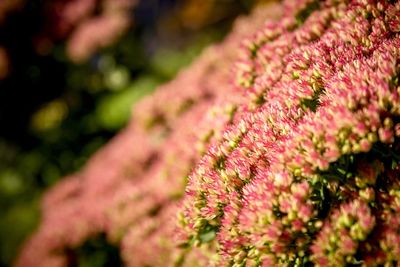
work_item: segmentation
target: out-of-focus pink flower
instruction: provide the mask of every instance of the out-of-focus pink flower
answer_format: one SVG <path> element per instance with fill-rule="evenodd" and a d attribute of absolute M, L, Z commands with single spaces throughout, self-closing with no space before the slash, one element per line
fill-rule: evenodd
<path fill-rule="evenodd" d="M 117 14 L 105 15 L 98 18 L 93 18 L 81 23 L 79 28 L 73 32 L 68 42 L 67 51 L 72 60 L 78 62 L 84 61 L 95 52 L 115 42 L 116 40 L 121 34 L 130 24 L 129 18 L 119 13 L 115 13 Z"/>
<path fill-rule="evenodd" d="M 99 50 L 116 42 L 121 35 L 127 30 L 132 23 L 132 11 L 137 2 L 136 0 L 103 0 L 99 1 L 93 0 L 73 0 L 69 1 L 63 0 L 56 0 L 46 3 L 44 12 L 47 14 L 47 20 L 43 32 L 38 35 L 35 40 L 37 51 L 40 53 L 49 53 L 52 48 L 52 44 L 60 40 L 65 40 L 67 45 L 67 53 L 71 60 L 78 63 L 86 61 L 91 56 Z"/>

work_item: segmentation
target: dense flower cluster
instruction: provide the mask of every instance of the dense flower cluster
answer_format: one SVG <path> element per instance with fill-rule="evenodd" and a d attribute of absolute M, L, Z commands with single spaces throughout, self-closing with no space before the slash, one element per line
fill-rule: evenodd
<path fill-rule="evenodd" d="M 211 147 L 191 175 L 182 213 L 183 240 L 189 244 L 204 243 L 204 236 L 215 235 L 222 262 L 228 262 L 233 265 L 300 265 L 312 263 L 322 266 L 338 266 L 361 263 L 374 251 L 382 257 L 374 263 L 398 262 L 400 256 L 385 255 L 385 248 L 374 233 L 380 231 L 379 213 L 384 205 L 377 196 L 389 190 L 388 184 L 398 190 L 398 182 L 395 178 L 387 184 L 389 171 L 395 177 L 399 177 L 398 157 L 399 117 L 400 113 L 398 80 L 400 43 L 398 35 L 399 3 L 392 4 L 382 1 L 351 1 L 347 3 L 339 1 L 296 1 L 295 5 L 288 7 L 289 15 L 277 23 L 269 24 L 246 43 L 247 54 L 239 65 L 238 83 L 245 89 L 244 96 L 248 100 L 238 107 L 233 126 L 225 130 L 223 140 Z M 399 241 L 399 228 L 392 232 L 390 250 Z"/>
<path fill-rule="evenodd" d="M 204 52 L 194 65 L 179 74 L 176 79 L 136 106 L 131 125 L 92 159 L 82 172 L 64 181 L 49 192 L 44 200 L 42 223 L 38 231 L 27 244 L 18 262 L 19 266 L 62 266 L 68 264 L 68 252 L 96 233 L 106 233 L 109 240 L 120 245 L 122 256 L 127 266 L 168 266 L 173 265 L 198 266 L 292 266 L 395 265 L 400 263 L 400 90 L 400 1 L 369 0 L 335 1 L 293 0 L 259 9 L 253 18 L 241 21 L 225 42 Z"/>
<path fill-rule="evenodd" d="M 194 250 L 189 254 L 177 247 L 173 241 L 177 203 L 183 194 L 188 174 L 205 150 L 208 143 L 219 138 L 218 132 L 222 132 L 224 125 L 231 119 L 232 105 L 219 99 L 230 89 L 231 70 L 237 55 L 240 42 L 248 33 L 261 26 L 266 16 L 277 17 L 280 9 L 276 6 L 258 9 L 251 17 L 239 20 L 232 32 L 223 43 L 207 48 L 190 68 L 182 71 L 176 79 L 158 89 L 156 93 L 136 105 L 130 125 L 92 158 L 84 169 L 76 175 L 66 178 L 45 195 L 42 206 L 42 223 L 32 238 L 28 241 L 17 262 L 17 266 L 67 266 L 73 256 L 73 249 L 81 245 L 86 240 L 100 233 L 105 233 L 110 242 L 120 245 L 122 258 L 128 266 L 149 265 L 155 266 L 168 265 L 185 260 L 186 266 L 195 266 L 201 257 L 205 265 L 206 259 L 201 250 Z M 197 127 L 187 127 L 195 122 Z"/>

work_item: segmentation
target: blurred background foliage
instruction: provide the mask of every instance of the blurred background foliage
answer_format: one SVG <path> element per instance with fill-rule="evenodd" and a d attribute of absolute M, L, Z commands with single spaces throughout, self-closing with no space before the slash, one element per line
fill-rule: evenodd
<path fill-rule="evenodd" d="M 40 197 L 44 190 L 65 176 L 78 170 L 88 158 L 128 122 L 132 105 L 142 97 L 152 92 L 158 85 L 171 79 L 183 67 L 189 64 L 204 47 L 223 38 L 228 31 L 234 18 L 240 14 L 249 12 L 252 6 L 262 1 L 252 0 L 144 0 L 136 2 L 132 0 L 109 0 L 110 5 L 121 1 L 123 15 L 129 21 L 116 36 L 104 36 L 110 38 L 88 52 L 83 44 L 79 44 L 80 35 L 76 33 L 85 22 L 107 16 L 119 7 L 106 6 L 107 0 L 0 0 L 0 214 L 0 266 L 9 266 L 16 254 L 21 243 L 36 226 L 40 215 L 39 208 Z M 106 266 L 110 256 L 115 258 L 115 251 L 100 237 L 82 246 L 76 254 L 83 256 L 76 266 Z M 77 4 L 78 8 L 69 17 L 64 14 L 67 2 Z M 84 18 L 76 19 L 80 11 L 84 10 L 85 4 L 93 7 L 85 13 Z M 81 57 L 74 57 L 71 48 L 74 43 Z M 87 253 L 96 249 L 102 253 Z"/>

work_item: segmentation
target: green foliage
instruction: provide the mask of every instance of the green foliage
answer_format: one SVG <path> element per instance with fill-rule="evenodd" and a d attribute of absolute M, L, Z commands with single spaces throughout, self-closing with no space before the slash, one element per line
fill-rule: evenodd
<path fill-rule="evenodd" d="M 97 104 L 96 109 L 96 117 L 99 123 L 103 128 L 111 130 L 117 130 L 124 126 L 128 121 L 130 117 L 131 111 L 134 104 L 136 102 L 146 95 L 153 91 L 160 82 L 155 78 L 151 76 L 146 77 L 140 77 L 131 84 L 125 89 L 121 91 L 109 94 L 101 98 Z"/>
<path fill-rule="evenodd" d="M 119 248 L 109 243 L 106 238 L 104 234 L 91 238 L 79 247 L 68 251 L 69 255 L 69 266 L 74 267 L 115 267 L 122 266 L 122 262 L 119 253 Z"/>
<path fill-rule="evenodd" d="M 16 201 L 11 208 L 3 209 L 0 216 L 3 218 L 0 221 L 1 234 L 0 251 L 0 266 L 7 262 L 12 262 L 14 256 L 18 251 L 22 242 L 26 237 L 36 226 L 39 218 L 38 201 L 38 196 L 30 196 L 22 200 Z M 1 196 L 0 200 L 3 204 L 4 199 Z M 0 179 L 3 179 L 3 174 Z"/>

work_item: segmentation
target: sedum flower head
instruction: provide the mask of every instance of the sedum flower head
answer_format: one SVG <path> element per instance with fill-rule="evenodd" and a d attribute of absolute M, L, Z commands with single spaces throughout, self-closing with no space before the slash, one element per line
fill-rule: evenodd
<path fill-rule="evenodd" d="M 18 262 L 18 266 L 38 266 L 38 261 L 68 265 L 68 257 L 59 251 L 76 247 L 95 234 L 105 233 L 110 242 L 120 245 L 123 260 L 127 266 L 338 266 L 346 265 L 389 266 L 400 263 L 400 97 L 399 76 L 400 70 L 399 1 L 335 1 L 292 0 L 258 10 L 253 19 L 242 20 L 225 42 L 209 49 L 189 68 L 180 73 L 177 78 L 137 105 L 131 125 L 109 145 L 96 155 L 82 172 L 60 184 L 50 191 L 45 199 L 43 221 L 38 231 L 27 244 Z M 265 17 L 280 18 L 264 21 Z"/>

